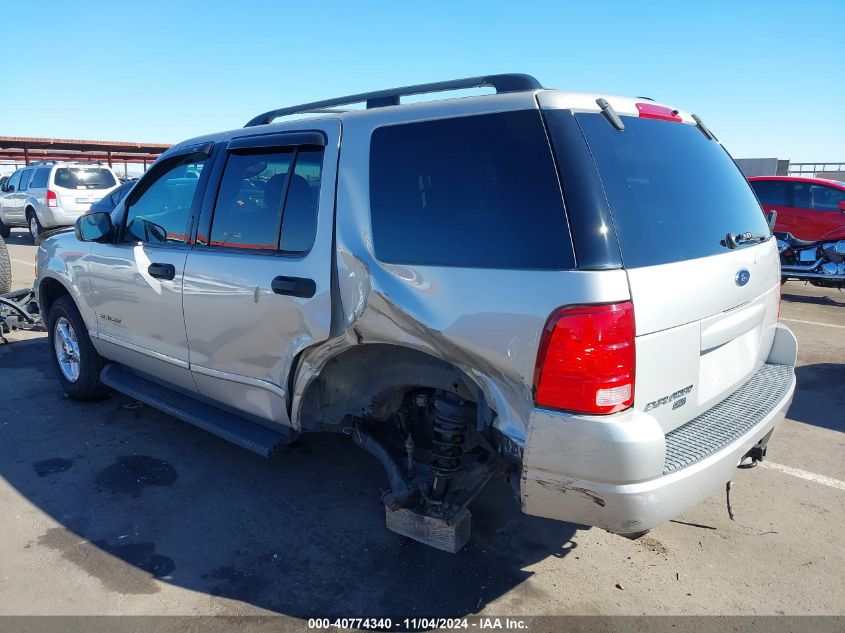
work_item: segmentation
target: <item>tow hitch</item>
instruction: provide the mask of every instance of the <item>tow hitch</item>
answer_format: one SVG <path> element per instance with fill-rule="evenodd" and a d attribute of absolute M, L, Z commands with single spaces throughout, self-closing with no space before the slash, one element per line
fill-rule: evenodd
<path fill-rule="evenodd" d="M 737 467 L 746 469 L 754 467 L 765 459 L 767 450 L 767 444 L 762 441 L 751 448 L 743 457 Z"/>
<path fill-rule="evenodd" d="M 0 295 L 0 339 L 4 343 L 9 343 L 4 336 L 14 330 L 43 330 L 42 320 L 34 293 L 31 288 L 27 288 Z"/>

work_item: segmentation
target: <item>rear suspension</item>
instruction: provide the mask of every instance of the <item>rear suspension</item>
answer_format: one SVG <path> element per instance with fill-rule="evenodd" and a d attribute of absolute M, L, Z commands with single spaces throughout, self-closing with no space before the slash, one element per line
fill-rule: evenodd
<path fill-rule="evenodd" d="M 444 497 L 451 481 L 461 467 L 461 459 L 466 441 L 468 421 L 472 419 L 474 409 L 455 395 L 447 393 L 435 397 L 434 406 L 432 447 L 430 451 L 432 479 L 429 495 L 429 501 L 440 502 Z"/>

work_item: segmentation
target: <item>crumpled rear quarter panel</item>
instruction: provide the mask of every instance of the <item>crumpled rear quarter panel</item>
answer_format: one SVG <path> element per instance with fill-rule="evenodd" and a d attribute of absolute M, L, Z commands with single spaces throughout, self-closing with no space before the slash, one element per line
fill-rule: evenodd
<path fill-rule="evenodd" d="M 495 426 L 520 445 L 524 443 L 530 411 L 533 405 L 532 383 L 540 337 L 547 319 L 558 307 L 569 304 L 624 301 L 630 297 L 625 271 L 550 271 L 485 269 L 385 264 L 375 259 L 369 207 L 369 152 L 371 135 L 376 126 L 415 118 L 413 107 L 402 107 L 391 115 L 394 120 L 386 122 L 384 113 L 344 128 L 337 191 L 336 225 L 337 289 L 340 301 L 333 325 L 333 338 L 323 346 L 305 353 L 293 393 L 298 400 L 329 357 L 357 344 L 388 343 L 416 349 L 457 366 L 475 382 L 496 414 Z"/>

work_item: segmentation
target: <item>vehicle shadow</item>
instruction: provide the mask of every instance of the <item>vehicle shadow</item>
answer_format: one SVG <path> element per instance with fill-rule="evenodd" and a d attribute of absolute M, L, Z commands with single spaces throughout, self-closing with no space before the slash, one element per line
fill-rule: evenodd
<path fill-rule="evenodd" d="M 831 294 L 823 296 L 805 295 L 783 293 L 781 297 L 782 301 L 786 301 L 792 303 L 801 303 L 817 305 L 832 306 L 845 306 L 845 295 L 836 296 Z M 837 289 L 827 289 L 834 293 L 838 293 Z"/>
<path fill-rule="evenodd" d="M 550 556 L 563 557 L 578 546 L 573 540 L 577 526 L 522 515 L 506 484 L 490 484 L 472 505 L 473 538 L 458 555 L 443 553 L 385 530 L 379 491 L 387 483 L 378 463 L 343 436 L 331 434 L 306 435 L 273 459 L 261 458 L 116 394 L 99 403 L 81 403 L 66 399 L 53 375 L 44 338 L 0 345 L 0 476 L 29 501 L 50 515 L 61 526 L 34 535 L 27 547 L 50 549 L 100 581 L 104 590 L 130 595 L 160 592 L 159 581 L 243 602 L 297 618 L 343 616 L 458 616 L 473 613 L 524 583 L 533 574 L 527 567 Z M 221 611 L 244 612 L 243 605 L 223 604 Z"/>
<path fill-rule="evenodd" d="M 14 228 L 11 232 L 8 238 L 4 238 L 4 241 L 9 245 L 23 245 L 30 246 L 34 245 L 34 241 L 31 235 L 27 229 Z"/>
<path fill-rule="evenodd" d="M 789 419 L 837 431 L 845 432 L 845 394 L 841 389 L 831 389 L 832 385 L 845 385 L 845 363 L 819 363 L 796 367 L 797 384 L 794 398 L 788 414 Z"/>

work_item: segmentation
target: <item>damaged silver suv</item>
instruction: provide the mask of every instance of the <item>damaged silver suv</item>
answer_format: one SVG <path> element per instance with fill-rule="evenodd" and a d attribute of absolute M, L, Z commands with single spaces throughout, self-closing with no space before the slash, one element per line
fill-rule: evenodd
<path fill-rule="evenodd" d="M 72 398 L 96 399 L 114 389 L 265 456 L 301 432 L 345 432 L 385 467 L 391 489 L 384 495 L 388 528 L 446 550 L 457 551 L 470 535 L 469 503 L 492 476 L 511 480 L 524 512 L 635 535 L 678 515 L 720 489 L 743 459 L 762 460 L 768 440 L 791 404 L 797 340 L 778 320 L 780 275 L 777 247 L 753 192 L 717 138 L 696 116 L 646 99 L 547 90 L 527 75 L 496 75 L 381 91 L 269 111 L 237 130 L 184 141 L 163 155 L 111 214 L 93 213 L 80 218 L 74 232 L 51 236 L 39 246 L 37 290 L 58 379 Z M 407 96 L 475 87 L 492 89 L 493 94 L 402 104 Z"/>

